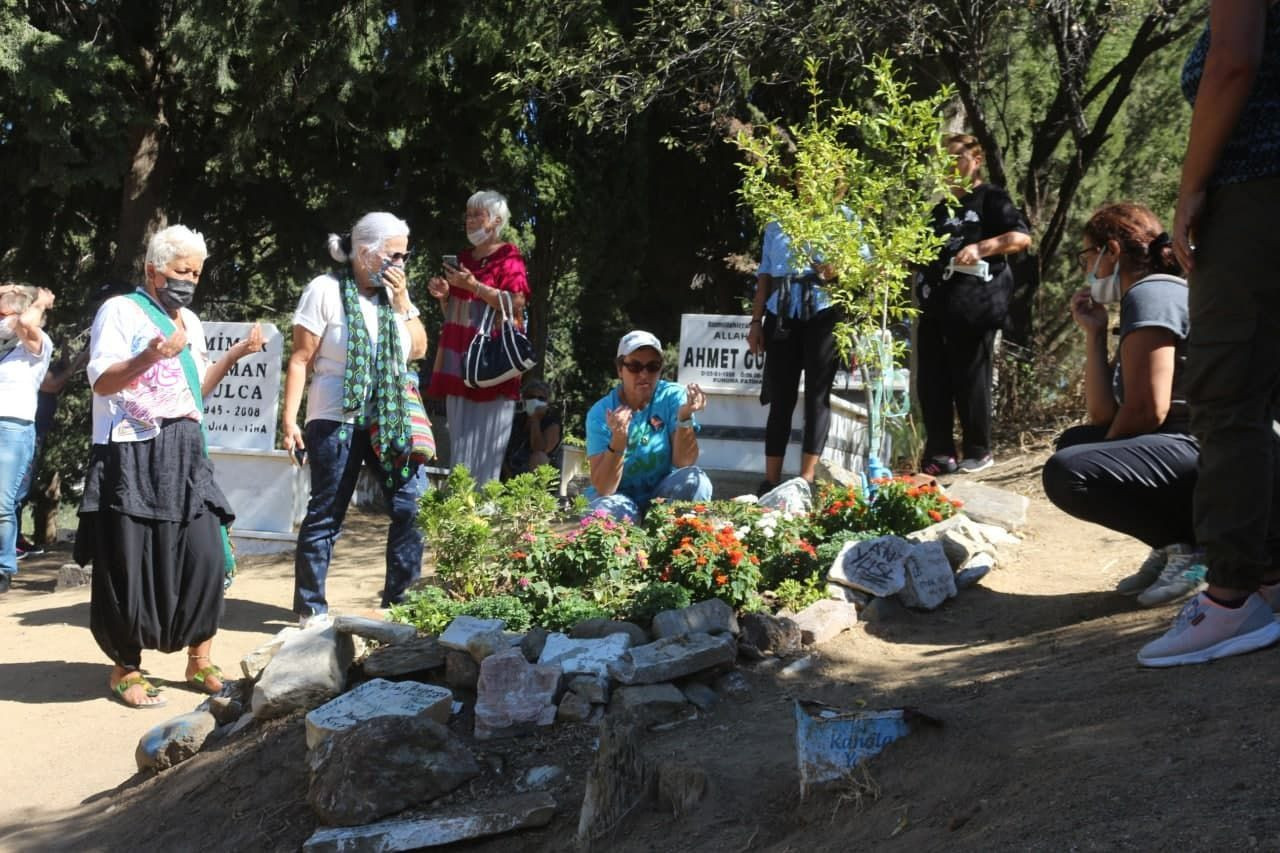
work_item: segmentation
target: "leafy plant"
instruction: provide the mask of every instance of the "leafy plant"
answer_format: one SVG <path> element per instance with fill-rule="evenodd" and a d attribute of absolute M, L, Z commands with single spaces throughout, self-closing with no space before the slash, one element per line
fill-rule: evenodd
<path fill-rule="evenodd" d="M 811 604 L 826 598 L 825 581 L 822 573 L 814 573 L 803 579 L 788 578 L 777 585 L 774 591 L 775 596 L 780 606 L 794 612 L 798 612 Z"/>
<path fill-rule="evenodd" d="M 692 598 L 688 590 L 678 584 L 656 581 L 641 588 L 635 597 L 628 615 L 631 620 L 643 625 L 648 625 L 659 612 L 684 608 L 692 604 Z"/>
<path fill-rule="evenodd" d="M 494 481 L 477 490 L 475 480 L 464 465 L 456 465 L 442 488 L 428 492 L 420 502 L 419 519 L 434 553 L 437 573 L 456 597 L 466 599 L 494 594 L 509 587 L 511 580 L 507 567 L 508 556 L 521 547 L 538 541 L 549 532 L 557 509 L 557 501 L 550 491 L 557 475 L 553 467 L 544 466 L 503 483 Z"/>
<path fill-rule="evenodd" d="M 841 531 L 860 531 L 870 529 L 873 525 L 870 505 L 862 491 L 852 486 L 847 487 L 824 484 L 819 490 L 817 505 L 815 510 L 814 522 L 826 538 Z"/>
<path fill-rule="evenodd" d="M 443 631 L 454 618 L 462 612 L 464 603 L 453 598 L 443 589 L 437 586 L 427 585 L 409 590 L 401 603 L 395 604 L 389 610 L 390 620 L 413 625 L 425 633 L 437 635 Z"/>
<path fill-rule="evenodd" d="M 582 621 L 599 618 L 612 618 L 615 614 L 595 601 L 591 601 L 579 593 L 571 593 L 559 599 L 543 611 L 540 617 L 540 624 L 549 630 L 566 632 Z"/>
<path fill-rule="evenodd" d="M 498 595 L 476 598 L 463 603 L 459 614 L 484 619 L 500 619 L 504 621 L 506 629 L 513 631 L 526 631 L 533 625 L 533 617 L 527 605 L 518 597 L 511 595 Z"/>
<path fill-rule="evenodd" d="M 717 596 L 733 606 L 742 606 L 756 598 L 761 577 L 759 557 L 751 553 L 731 524 L 714 524 L 706 518 L 690 514 L 675 519 L 663 532 L 663 536 L 654 542 L 655 560 L 661 559 L 661 565 L 650 567 L 650 576 L 656 575 L 658 580 L 678 584 L 689 591 L 695 602 Z"/>
<path fill-rule="evenodd" d="M 871 506 L 873 527 L 884 534 L 904 535 L 952 517 L 962 504 L 959 500 L 946 498 L 935 485 L 916 484 L 910 477 L 875 479 L 876 493 Z"/>

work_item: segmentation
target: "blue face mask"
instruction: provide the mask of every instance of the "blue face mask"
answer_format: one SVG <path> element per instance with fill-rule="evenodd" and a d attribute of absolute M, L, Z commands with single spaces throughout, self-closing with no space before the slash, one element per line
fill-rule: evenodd
<path fill-rule="evenodd" d="M 1117 302 L 1121 300 L 1119 269 L 1118 261 L 1114 266 L 1112 274 L 1105 278 L 1099 278 L 1096 273 L 1101 261 L 1107 250 L 1104 246 L 1099 252 L 1092 268 L 1087 275 L 1086 282 L 1090 289 L 1090 296 L 1095 303 L 1106 304 Z"/>

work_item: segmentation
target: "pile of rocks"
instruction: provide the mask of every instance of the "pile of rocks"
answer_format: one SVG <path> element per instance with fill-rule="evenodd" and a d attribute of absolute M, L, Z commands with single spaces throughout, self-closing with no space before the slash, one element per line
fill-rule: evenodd
<path fill-rule="evenodd" d="M 852 602 L 863 608 L 873 598 L 896 597 L 904 606 L 931 611 L 963 589 L 976 583 L 997 565 L 998 545 L 1018 540 L 1001 527 L 976 522 L 965 515 L 957 515 L 947 520 L 904 537 L 890 536 L 847 543 L 835 559 L 827 574 L 828 592 L 835 599 Z"/>
<path fill-rule="evenodd" d="M 161 771 L 189 758 L 206 746 L 262 721 L 304 710 L 310 779 L 308 800 L 323 826 L 306 844 L 307 851 L 410 849 L 546 824 L 555 812 L 555 801 L 546 791 L 530 791 L 465 810 L 409 819 L 391 817 L 441 797 L 482 773 L 475 753 L 488 740 L 523 736 L 558 723 L 600 724 L 606 715 L 642 729 L 669 727 L 708 711 L 721 699 L 749 700 L 748 682 L 735 667 L 740 655 L 748 660 L 792 655 L 857 623 L 853 605 L 832 601 L 820 603 L 844 614 L 837 620 L 815 608 L 791 618 L 749 613 L 740 621 L 727 603 L 714 599 L 656 615 L 649 631 L 632 623 L 596 619 L 581 623 L 568 632 L 507 632 L 502 621 L 459 616 L 438 637 L 418 635 L 414 627 L 342 615 L 329 628 L 287 628 L 241 660 L 245 676 L 195 710 L 155 727 L 141 739 L 137 752 L 138 768 Z"/>

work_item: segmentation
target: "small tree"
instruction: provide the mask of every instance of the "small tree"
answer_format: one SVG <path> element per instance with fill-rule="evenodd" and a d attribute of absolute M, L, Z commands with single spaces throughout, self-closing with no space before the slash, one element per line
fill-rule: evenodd
<path fill-rule="evenodd" d="M 891 385 L 906 344 L 892 339 L 889 328 L 914 314 L 910 294 L 913 269 L 934 259 L 942 242 L 932 231 L 929 213 L 939 198 L 950 198 L 949 187 L 955 179 L 954 164 L 941 145 L 941 107 L 952 95 L 946 87 L 929 98 L 914 99 L 886 56 L 867 65 L 874 91 L 863 109 L 823 101 L 816 60 L 807 59 L 807 89 L 813 102 L 803 123 L 783 131 L 771 124 L 764 133 L 740 133 L 736 142 L 746 156 L 739 194 L 760 224 L 775 221 L 790 238 L 793 250 L 830 266 L 835 278 L 826 285 L 833 304 L 844 314 L 834 333 L 842 358 L 855 357 L 867 390 L 870 434 L 868 468 L 873 477 L 886 472 L 878 460 L 883 417 L 906 414 L 906 400 L 895 400 Z"/>

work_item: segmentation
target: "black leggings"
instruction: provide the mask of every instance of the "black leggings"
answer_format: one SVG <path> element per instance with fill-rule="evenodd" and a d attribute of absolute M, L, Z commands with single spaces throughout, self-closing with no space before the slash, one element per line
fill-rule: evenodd
<path fill-rule="evenodd" d="M 800 378 L 803 370 L 806 389 L 805 393 L 802 453 L 820 455 L 825 445 L 830 425 L 830 393 L 838 367 L 834 332 L 838 311 L 829 307 L 805 321 L 790 319 L 785 321 L 786 336 L 779 341 L 774 338 L 779 319 L 773 314 L 767 314 L 763 327 L 766 344 L 766 390 L 770 406 L 766 424 L 765 453 L 766 457 L 784 457 L 791 433 L 791 421 L 798 395 Z"/>
<path fill-rule="evenodd" d="M 917 367 L 916 387 L 926 434 L 924 458 L 956 456 L 952 428 L 957 414 L 961 426 L 963 458 L 980 459 L 991 451 L 993 357 L 995 329 L 975 330 L 953 318 L 922 313 L 918 321 L 916 341 Z"/>
<path fill-rule="evenodd" d="M 1089 425 L 1070 428 L 1059 437 L 1056 453 L 1046 462 L 1042 476 L 1045 493 L 1054 505 L 1073 516 L 1137 538 L 1153 548 L 1195 542 L 1192 514 L 1192 499 L 1197 477 L 1199 445 L 1193 436 L 1183 433 L 1155 433 L 1105 441 L 1106 427 Z"/>

